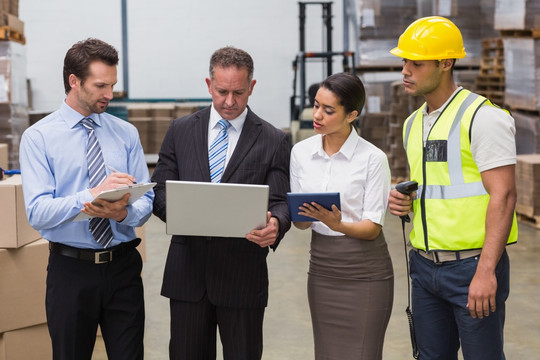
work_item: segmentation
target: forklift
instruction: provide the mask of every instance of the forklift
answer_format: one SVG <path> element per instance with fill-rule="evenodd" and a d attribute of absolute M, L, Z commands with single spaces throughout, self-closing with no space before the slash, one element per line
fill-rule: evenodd
<path fill-rule="evenodd" d="M 293 144 L 315 134 L 313 127 L 312 110 L 314 98 L 320 82 L 324 81 L 324 78 L 317 83 L 311 85 L 307 89 L 306 68 L 307 62 L 317 61 L 326 63 L 326 76 L 333 74 L 333 58 L 336 56 L 342 56 L 343 71 L 350 71 L 356 75 L 355 53 L 350 51 L 336 52 L 332 50 L 332 2 L 299 2 L 299 16 L 300 50 L 293 61 L 293 94 L 290 99 L 290 126 Z M 324 51 L 320 52 L 307 52 L 305 48 L 306 44 L 305 37 L 306 7 L 312 5 L 317 5 L 322 7 L 322 15 L 323 27 L 325 30 L 325 37 L 323 35 Z"/>

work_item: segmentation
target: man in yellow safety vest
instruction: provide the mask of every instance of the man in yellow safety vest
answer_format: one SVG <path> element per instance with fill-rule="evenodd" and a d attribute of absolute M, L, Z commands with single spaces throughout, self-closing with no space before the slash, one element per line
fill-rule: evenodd
<path fill-rule="evenodd" d="M 398 46 L 389 52 L 403 59 L 403 83 L 408 94 L 416 96 L 423 95 L 426 102 L 408 118 L 404 124 L 403 137 L 412 180 L 418 181 L 418 191 L 410 197 L 392 189 L 389 200 L 391 214 L 402 216 L 414 211 L 413 228 L 410 234 L 412 249 L 409 255 L 412 286 L 412 308 L 420 359 L 456 359 L 460 344 L 465 359 L 505 360 L 503 349 L 503 329 L 505 317 L 505 302 L 509 293 L 509 261 L 505 246 L 517 242 L 515 171 L 516 156 L 514 119 L 505 111 L 497 107 L 484 97 L 457 86 L 453 78 L 453 71 L 456 61 L 466 56 L 460 31 L 451 21 L 442 17 L 434 16 L 419 19 L 412 23 L 399 38 Z"/>

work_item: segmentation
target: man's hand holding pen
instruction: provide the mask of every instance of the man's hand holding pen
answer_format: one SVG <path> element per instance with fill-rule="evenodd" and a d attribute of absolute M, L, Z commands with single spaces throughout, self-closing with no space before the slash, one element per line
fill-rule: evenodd
<path fill-rule="evenodd" d="M 127 215 L 127 207 L 130 194 L 126 194 L 120 199 L 114 202 L 98 199 L 85 203 L 82 212 L 95 217 L 110 218 L 121 222 Z M 103 191 L 112 190 L 119 187 L 132 185 L 136 183 L 135 178 L 129 174 L 120 172 L 108 165 L 105 165 L 112 171 L 101 184 L 89 190 L 94 199 Z"/>
<path fill-rule="evenodd" d="M 117 172 L 113 172 L 108 175 L 102 183 L 95 187 L 89 190 L 92 196 L 96 198 L 101 192 L 118 188 L 119 187 L 132 185 L 136 183 L 135 179 L 133 176 L 126 173 Z"/>

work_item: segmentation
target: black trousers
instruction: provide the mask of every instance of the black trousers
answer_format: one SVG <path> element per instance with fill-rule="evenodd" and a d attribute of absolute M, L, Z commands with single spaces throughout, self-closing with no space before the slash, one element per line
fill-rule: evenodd
<path fill-rule="evenodd" d="M 89 261 L 76 259 L 50 252 L 47 278 L 46 309 L 48 325 L 52 343 L 54 360 L 90 360 L 93 352 L 98 324 L 101 330 L 109 360 L 128 360 L 143 359 L 143 342 L 145 313 L 143 287 L 141 275 L 142 260 L 138 251 L 133 247 L 111 262 L 103 264 L 95 264 Z"/>
<path fill-rule="evenodd" d="M 170 360 L 216 360 L 216 327 L 219 327 L 220 338 L 223 346 L 223 360 L 258 360 L 262 358 L 263 342 L 263 321 L 265 308 L 252 308 L 244 309 L 219 307 L 211 304 L 206 294 L 203 299 L 197 303 L 184 302 L 170 299 L 171 315 L 171 336 L 169 350 Z"/>

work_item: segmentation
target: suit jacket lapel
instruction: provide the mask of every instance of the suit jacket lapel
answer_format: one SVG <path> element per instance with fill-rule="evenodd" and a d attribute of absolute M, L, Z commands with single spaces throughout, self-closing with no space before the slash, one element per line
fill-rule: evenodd
<path fill-rule="evenodd" d="M 248 152 L 256 141 L 261 131 L 260 120 L 248 107 L 248 112 L 246 118 L 240 137 L 233 153 L 229 161 L 222 177 L 221 182 L 227 182 L 231 176 L 243 160 Z"/>
<path fill-rule="evenodd" d="M 208 130 L 210 114 L 210 106 L 201 112 L 198 119 L 196 119 L 194 135 L 195 136 L 194 143 L 197 148 L 195 152 L 197 158 L 196 160 L 199 164 L 203 177 L 210 181 L 210 174 L 208 158 Z"/>

